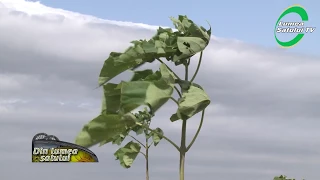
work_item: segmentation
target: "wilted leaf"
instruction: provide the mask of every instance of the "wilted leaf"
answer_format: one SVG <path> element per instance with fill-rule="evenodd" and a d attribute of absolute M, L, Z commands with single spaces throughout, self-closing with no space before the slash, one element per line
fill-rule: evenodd
<path fill-rule="evenodd" d="M 127 128 L 135 126 L 135 116 L 129 113 L 127 115 L 121 116 L 117 114 L 102 114 L 95 118 L 85 125 L 81 131 L 76 138 L 75 143 L 81 146 L 88 147 L 90 147 L 99 143 L 105 140 L 112 141 L 112 138 L 124 132 Z"/>
<path fill-rule="evenodd" d="M 118 65 L 116 65 L 116 61 L 120 61 L 119 58 L 120 57 L 122 53 L 118 53 L 112 52 L 107 60 L 105 60 L 104 64 L 101 70 L 99 77 L 99 85 L 102 85 L 106 83 L 113 78 L 123 72 L 139 64 L 142 64 L 139 62 L 135 61 L 135 59 L 132 59 L 127 61 L 123 61 L 123 63 Z"/>
<path fill-rule="evenodd" d="M 187 91 L 182 94 L 182 98 L 179 99 L 179 106 L 176 114 L 173 114 L 170 119 L 171 121 L 175 121 L 180 119 L 185 120 L 189 119 L 191 117 L 199 112 L 203 110 L 210 104 L 210 100 L 207 94 L 201 89 L 195 86 L 191 85 L 188 91 Z"/>
<path fill-rule="evenodd" d="M 163 63 L 160 67 L 161 78 L 159 80 L 149 81 L 142 81 L 122 82 L 121 93 L 121 104 L 122 112 L 126 113 L 130 111 L 128 107 L 144 105 L 148 105 L 151 106 L 153 113 L 157 110 L 165 103 L 166 103 L 171 96 L 173 92 L 173 85 L 175 77 L 172 75 Z M 150 77 L 151 75 L 147 76 Z"/>
<path fill-rule="evenodd" d="M 139 144 L 131 141 L 132 142 L 127 143 L 124 147 L 118 149 L 114 154 L 116 158 L 116 160 L 119 160 L 122 167 L 123 166 L 125 168 L 130 168 L 132 164 L 136 158 L 140 151 L 141 147 Z"/>

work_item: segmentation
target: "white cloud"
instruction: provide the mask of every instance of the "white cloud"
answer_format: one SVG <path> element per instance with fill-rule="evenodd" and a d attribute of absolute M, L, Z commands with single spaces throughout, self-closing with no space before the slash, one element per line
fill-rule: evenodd
<path fill-rule="evenodd" d="M 268 49 L 233 40 L 214 38 L 204 54 L 203 65 L 196 81 L 205 88 L 212 100 L 212 104 L 208 108 L 203 129 L 194 147 L 187 156 L 187 177 L 191 179 L 196 178 L 208 179 L 214 176 L 218 179 L 270 179 L 278 173 L 284 173 L 298 178 L 303 176 L 308 179 L 319 179 L 319 175 L 315 167 L 319 166 L 320 145 L 318 141 L 320 135 L 318 131 L 320 112 L 318 108 L 320 104 L 320 71 L 320 58 L 299 54 L 292 54 L 280 49 Z M 30 141 L 33 135 L 41 131 L 53 134 L 66 141 L 72 141 L 83 124 L 99 112 L 101 90 L 95 89 L 100 68 L 110 51 L 119 51 L 125 49 L 131 40 L 150 37 L 157 27 L 127 22 L 115 22 L 44 6 L 40 3 L 20 0 L 0 0 L 0 135 L 5 138 L 9 133 L 11 139 L 5 139 L 6 147 L 1 148 L 1 158 L 4 157 L 6 164 L 15 153 L 15 164 L 4 165 L 4 172 L 0 176 L 6 179 L 37 178 L 29 173 L 31 166 L 24 163 L 30 161 L 29 153 Z M 86 170 L 77 165 L 54 167 L 62 172 L 55 178 L 69 178 L 85 179 L 89 177 L 87 171 L 94 173 L 96 179 L 105 178 L 106 168 L 111 179 L 121 179 L 134 176 L 138 179 L 143 178 L 143 160 L 139 159 L 131 170 L 123 170 L 114 159 L 112 152 L 116 147 L 109 145 L 102 148 L 94 147 L 93 151 L 97 153 L 102 163 Z M 177 154 L 166 142 L 161 142 L 160 146 L 152 151 L 152 168 L 153 179 L 177 179 Z M 175 112 L 174 103 L 170 102 L 167 107 L 162 109 L 156 116 L 151 126 L 160 126 L 167 135 L 178 141 L 180 122 L 173 123 L 169 121 L 170 114 Z M 188 141 L 195 132 L 199 122 L 199 114 L 188 123 Z M 128 78 L 129 73 L 125 73 L 112 81 L 118 81 L 122 78 Z M 19 167 L 19 173 L 9 169 L 12 166 Z M 168 149 L 174 154 L 162 153 Z M 42 170 L 46 173 L 47 166 L 43 166 Z M 196 59 L 192 64 L 193 69 L 196 65 Z"/>

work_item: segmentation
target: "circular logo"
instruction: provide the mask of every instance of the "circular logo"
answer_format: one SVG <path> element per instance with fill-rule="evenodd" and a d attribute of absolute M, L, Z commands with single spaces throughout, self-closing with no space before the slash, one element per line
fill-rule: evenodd
<path fill-rule="evenodd" d="M 288 48 L 293 46 L 297 44 L 297 43 L 301 41 L 305 34 L 302 32 L 304 32 L 304 28 L 298 28 L 292 29 L 294 28 L 288 28 L 287 32 L 291 33 L 294 32 L 298 32 L 298 33 L 295 37 L 288 41 L 280 41 L 277 37 L 277 33 L 282 30 L 276 27 L 281 24 L 280 20 L 285 16 L 291 13 L 295 13 L 299 15 L 300 16 L 302 21 L 308 21 L 308 15 L 306 11 L 302 6 L 298 5 L 293 5 L 284 10 L 283 12 L 278 19 L 275 25 L 274 34 L 274 36 L 277 42 L 280 46 Z M 294 25 L 299 26 L 299 22 L 293 22 L 289 23 L 286 23 L 286 25 Z M 300 21 L 300 25 L 301 27 L 301 23 Z M 285 32 L 287 31 L 283 31 L 281 32 Z M 303 22 L 302 25 L 303 27 Z"/>

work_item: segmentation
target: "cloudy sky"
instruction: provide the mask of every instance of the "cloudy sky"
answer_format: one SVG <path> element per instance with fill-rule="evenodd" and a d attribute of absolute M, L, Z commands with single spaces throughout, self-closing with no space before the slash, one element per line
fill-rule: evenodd
<path fill-rule="evenodd" d="M 92 148 L 100 160 L 99 164 L 31 164 L 31 139 L 36 133 L 43 132 L 54 135 L 63 140 L 72 142 L 83 125 L 99 113 L 101 93 L 101 89 L 95 89 L 100 69 L 109 52 L 125 50 L 131 40 L 151 37 L 157 27 L 149 24 L 170 26 L 168 16 L 176 14 L 154 15 L 156 21 L 130 19 L 131 15 L 127 14 L 127 19 L 121 14 L 103 15 L 101 11 L 95 12 L 91 9 L 83 7 L 73 1 L 64 5 L 46 0 L 42 3 L 19 0 L 0 0 L 0 130 L 1 140 L 0 151 L 1 163 L 0 178 L 8 180 L 25 179 L 39 179 L 45 177 L 49 180 L 57 179 L 84 180 L 88 178 L 95 179 L 126 179 L 139 180 L 144 178 L 144 162 L 142 157 L 138 158 L 131 169 L 123 169 L 114 158 L 113 153 L 118 147 L 110 145 Z M 276 175 L 284 174 L 298 179 L 315 180 L 320 179 L 319 169 L 320 165 L 320 110 L 320 54 L 315 47 L 309 46 L 306 42 L 315 43 L 317 35 L 308 36 L 293 50 L 278 49 L 273 39 L 259 41 L 241 33 L 237 34 L 236 28 L 232 37 L 230 28 L 223 36 L 221 29 L 222 25 L 211 22 L 215 33 L 215 26 L 221 33 L 215 34 L 204 55 L 203 65 L 196 81 L 204 87 L 212 100 L 205 117 L 204 127 L 192 149 L 187 153 L 186 172 L 186 180 L 202 179 L 247 180 L 270 180 Z M 162 141 L 157 148 L 151 150 L 151 180 L 178 180 L 178 152 L 166 142 Z M 169 117 L 174 111 L 174 104 L 170 103 L 166 108 L 162 108 L 153 121 L 152 127 L 161 127 L 167 136 L 178 142 L 180 122 L 171 123 Z M 195 132 L 199 121 L 198 115 L 188 123 L 188 141 Z M 116 82 L 130 77 L 130 73 L 125 73 L 112 81 Z M 275 17 L 288 5 L 278 7 Z M 156 68 L 158 64 L 151 64 L 150 68 Z M 191 68 L 196 66 L 195 58 Z M 94 6 L 100 6 L 96 0 Z M 123 21 L 139 22 L 139 24 Z M 201 16 L 195 18 L 198 22 Z"/>

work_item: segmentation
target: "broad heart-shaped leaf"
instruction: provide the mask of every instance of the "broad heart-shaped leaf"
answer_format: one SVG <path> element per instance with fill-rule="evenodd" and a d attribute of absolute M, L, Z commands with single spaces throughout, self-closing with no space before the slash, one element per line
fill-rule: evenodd
<path fill-rule="evenodd" d="M 155 132 L 151 132 L 150 134 L 152 137 L 154 143 L 154 147 L 155 146 L 160 142 L 163 137 L 163 133 L 162 129 L 158 128 L 157 129 L 156 127 Z"/>
<path fill-rule="evenodd" d="M 85 125 L 76 138 L 75 143 L 81 146 L 88 147 L 90 147 L 99 143 L 105 140 L 107 140 L 111 141 L 112 138 L 122 133 L 127 130 L 127 129 L 135 126 L 135 120 L 136 120 L 134 115 L 130 113 L 121 116 L 117 114 L 102 114 L 95 118 Z"/>
<path fill-rule="evenodd" d="M 128 143 L 123 147 L 118 149 L 114 154 L 116 158 L 116 160 L 118 160 L 120 161 L 120 165 L 124 167 L 125 168 L 130 168 L 132 164 L 136 158 L 140 151 L 141 147 L 139 144 L 131 141 Z"/>
<path fill-rule="evenodd" d="M 147 105 L 151 107 L 151 111 L 154 112 L 160 108 L 164 103 L 166 103 L 171 96 L 173 92 L 173 85 L 175 81 L 176 77 L 170 72 L 165 64 L 160 64 L 160 77 L 157 72 L 151 75 L 148 75 L 145 79 L 145 81 L 140 81 L 122 82 L 121 91 L 121 111 L 124 113 L 131 111 L 130 107 L 134 106 Z"/>
<path fill-rule="evenodd" d="M 173 121 L 180 120 L 178 119 L 186 120 L 190 118 L 194 115 L 203 110 L 210 104 L 210 100 L 208 96 L 205 92 L 205 91 L 193 85 L 191 85 L 188 91 L 187 91 L 182 94 L 182 98 L 179 99 L 179 106 L 177 112 L 171 116 L 170 120 Z"/>

